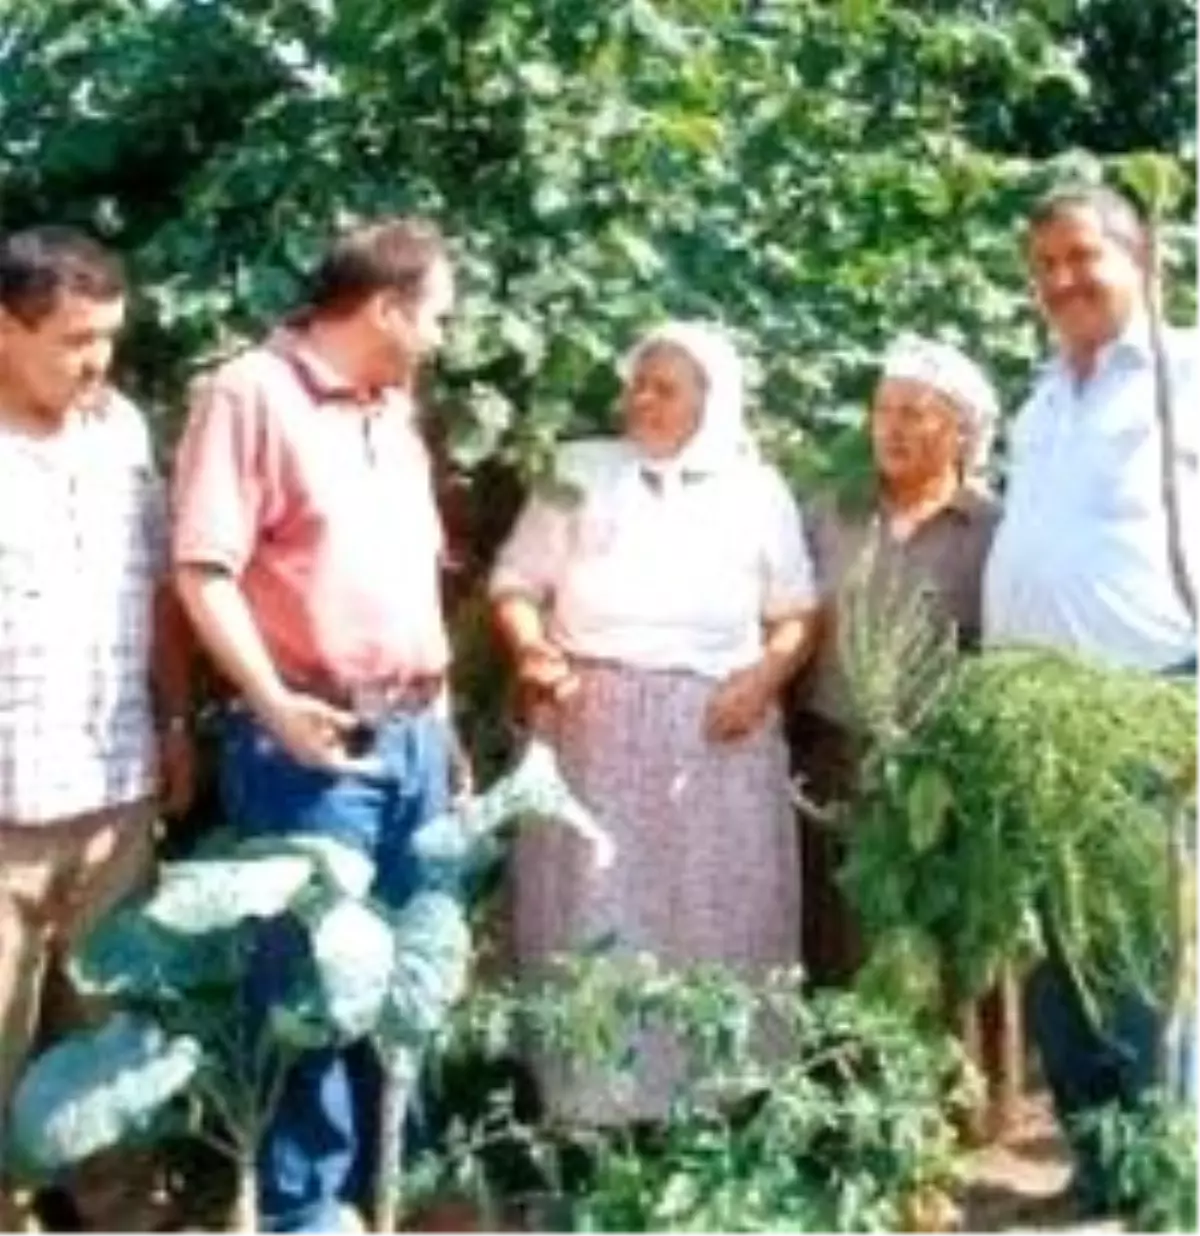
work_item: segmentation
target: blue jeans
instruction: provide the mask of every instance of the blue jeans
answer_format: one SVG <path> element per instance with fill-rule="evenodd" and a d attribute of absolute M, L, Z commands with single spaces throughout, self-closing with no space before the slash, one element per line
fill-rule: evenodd
<path fill-rule="evenodd" d="M 1149 1089 L 1164 1084 L 1158 1073 L 1160 1048 L 1166 1030 L 1160 1010 L 1135 991 L 1121 992 L 1113 1003 L 1104 1027 L 1095 1027 L 1087 1017 L 1072 977 L 1059 956 L 1057 942 L 1051 938 L 1048 957 L 1032 973 L 1026 990 L 1027 1022 L 1036 1044 L 1058 1116 L 1072 1142 L 1077 1161 L 1076 1190 L 1082 1205 L 1091 1212 L 1106 1209 L 1109 1198 L 1094 1136 L 1073 1127 L 1077 1118 L 1113 1102 L 1128 1109 Z M 1169 1097 L 1194 1104 L 1197 1085 L 1195 1008 L 1184 1010 L 1176 1062 L 1180 1092 Z M 1195 677 L 1197 666 L 1195 654 L 1161 671 L 1167 677 Z"/>
<path fill-rule="evenodd" d="M 422 823 L 445 810 L 449 802 L 449 733 L 445 722 L 430 710 L 390 717 L 378 730 L 368 754 L 382 762 L 383 772 L 368 776 L 335 774 L 298 765 L 249 713 L 237 706 L 227 715 L 221 754 L 221 789 L 227 818 L 242 836 L 306 833 L 330 836 L 358 848 L 376 863 L 375 896 L 397 907 L 422 886 L 423 872 L 411 849 L 411 836 Z M 265 1226 L 276 1231 L 336 1231 L 338 1206 L 361 1181 L 361 1158 L 374 1147 L 370 1121 L 375 1103 L 372 1069 L 348 1066 L 348 1053 L 341 1049 L 324 1049 L 304 1054 L 288 1073 L 280 1102 L 260 1146 L 260 1206 Z M 250 963 L 247 990 L 251 1019 L 258 1020 L 284 989 L 302 944 L 297 924 L 284 917 L 262 925 Z"/>

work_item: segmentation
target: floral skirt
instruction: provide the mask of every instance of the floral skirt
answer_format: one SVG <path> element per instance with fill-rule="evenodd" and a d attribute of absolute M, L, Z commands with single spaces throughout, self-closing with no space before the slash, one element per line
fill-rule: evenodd
<path fill-rule="evenodd" d="M 562 829 L 534 828 L 517 839 L 514 869 L 514 942 L 518 964 L 527 974 L 552 955 L 611 940 L 622 951 L 652 954 L 665 967 L 718 962 L 745 973 L 798 963 L 800 898 L 797 830 L 789 800 L 787 754 L 777 713 L 751 736 L 729 743 L 712 744 L 703 736 L 704 713 L 716 685 L 712 681 L 684 672 L 641 671 L 608 664 L 578 664 L 581 689 L 554 717 L 548 729 L 568 781 L 616 844 L 615 862 L 598 871 L 590 845 Z M 542 1074 L 549 1109 L 564 1118 L 591 1123 L 662 1117 L 679 1071 L 666 1044 L 645 1042 L 640 1050 L 630 1094 L 617 1095 L 610 1086 Z"/>

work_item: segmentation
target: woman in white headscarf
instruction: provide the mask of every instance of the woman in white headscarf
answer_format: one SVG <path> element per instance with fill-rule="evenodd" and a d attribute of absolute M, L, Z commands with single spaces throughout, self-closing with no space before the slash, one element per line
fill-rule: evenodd
<path fill-rule="evenodd" d="M 540 725 L 556 745 L 566 776 L 616 842 L 616 862 L 597 871 L 589 848 L 563 830 L 537 830 L 519 838 L 515 861 L 514 933 L 518 963 L 528 971 L 550 956 L 608 937 L 627 950 L 653 953 L 665 966 L 720 962 L 749 971 L 796 962 L 799 942 L 799 869 L 778 697 L 808 650 L 815 589 L 797 510 L 780 476 L 757 456 L 744 423 L 742 365 L 728 338 L 707 324 L 674 322 L 646 334 L 623 362 L 622 436 L 570 444 L 561 453 L 554 492 L 533 495 L 500 555 L 490 584 L 497 618 L 523 688 L 538 700 Z M 587 1087 L 547 1095 L 556 1114 L 590 1123 L 665 1115 L 672 1079 L 669 1067 L 650 1058 L 638 1072 L 636 1093 L 624 1096 Z"/>

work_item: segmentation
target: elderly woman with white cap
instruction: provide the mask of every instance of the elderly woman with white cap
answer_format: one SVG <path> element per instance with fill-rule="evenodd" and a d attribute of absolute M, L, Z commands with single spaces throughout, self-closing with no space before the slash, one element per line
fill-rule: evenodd
<path fill-rule="evenodd" d="M 751 971 L 799 960 L 799 867 L 778 696 L 808 651 L 816 593 L 797 508 L 780 476 L 757 456 L 744 422 L 742 365 L 728 338 L 707 323 L 674 322 L 646 334 L 624 361 L 621 436 L 570 444 L 561 451 L 556 492 L 532 496 L 497 561 L 491 584 L 496 614 L 522 684 L 543 702 L 542 725 L 557 747 L 565 775 L 616 842 L 616 861 L 604 871 L 594 868 L 590 849 L 565 831 L 542 829 L 519 838 L 514 871 L 517 964 L 531 970 L 548 957 L 608 937 L 630 951 L 653 953 L 665 966 L 720 962 Z M 547 1096 L 558 1115 L 594 1123 L 662 1117 L 670 1100 L 671 1070 L 654 1063 L 654 1052 L 637 1073 L 637 1093 L 623 1097 L 586 1087 Z"/>
<path fill-rule="evenodd" d="M 999 405 L 991 382 L 971 359 L 947 343 L 905 334 L 886 350 L 870 409 L 868 426 L 876 481 L 867 501 L 837 496 L 816 502 L 806 522 L 824 602 L 818 650 L 797 688 L 788 724 L 790 744 L 808 797 L 819 803 L 848 798 L 853 792 L 856 750 L 847 694 L 838 659 L 836 633 L 839 594 L 850 570 L 866 556 L 871 578 L 918 589 L 932 605 L 934 619 L 953 624 L 960 649 L 976 649 L 980 642 L 983 569 L 999 517 L 998 504 L 988 495 L 984 473 Z M 838 889 L 835 875 L 844 855 L 843 843 L 808 820 L 802 833 L 805 908 L 803 954 L 807 974 L 817 983 L 847 983 L 863 960 L 863 948 L 853 913 Z M 990 1076 L 994 1102 L 988 1116 L 994 1126 L 1003 1123 L 1017 1066 L 1009 1058 L 1015 1009 L 1011 991 L 1003 990 L 977 1007 L 957 1010 L 967 1045 Z"/>
<path fill-rule="evenodd" d="M 937 616 L 955 624 L 960 647 L 977 647 L 980 639 L 982 572 L 999 513 L 981 480 L 997 412 L 997 398 L 987 377 L 967 356 L 949 344 L 906 334 L 887 349 L 868 415 L 875 481 L 867 500 L 839 495 L 819 498 L 807 515 L 806 525 L 824 600 L 819 647 L 795 694 L 796 707 L 789 718 L 789 738 L 809 796 L 819 802 L 847 797 L 855 776 L 851 712 L 837 651 L 838 596 L 852 567 L 870 553 L 872 571 L 892 582 L 910 582 L 932 601 Z M 812 826 L 804 835 L 805 891 L 804 962 L 816 982 L 848 981 L 862 959 L 857 930 L 834 880 L 841 844 Z"/>

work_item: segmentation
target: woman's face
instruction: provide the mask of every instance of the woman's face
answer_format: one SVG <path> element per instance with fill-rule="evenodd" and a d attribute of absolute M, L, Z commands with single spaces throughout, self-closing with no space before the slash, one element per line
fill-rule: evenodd
<path fill-rule="evenodd" d="M 959 413 L 949 399 L 923 382 L 911 379 L 885 378 L 876 389 L 870 413 L 870 429 L 876 468 L 885 481 L 902 487 L 918 485 L 959 473 L 963 449 Z"/>
<path fill-rule="evenodd" d="M 705 390 L 704 377 L 698 365 L 682 350 L 669 344 L 648 349 L 639 359 L 623 393 L 623 408 L 626 435 L 648 455 L 655 458 L 668 458 L 678 453 L 698 429 L 702 415 Z"/>

